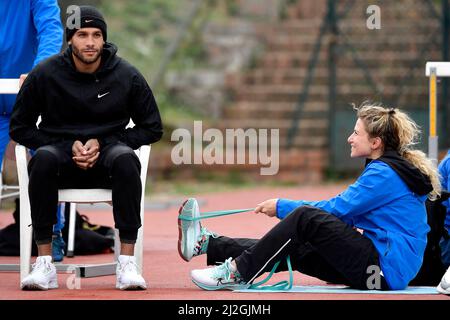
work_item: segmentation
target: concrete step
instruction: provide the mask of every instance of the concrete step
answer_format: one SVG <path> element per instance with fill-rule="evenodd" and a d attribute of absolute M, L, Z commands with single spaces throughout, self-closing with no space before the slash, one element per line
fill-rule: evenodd
<path fill-rule="evenodd" d="M 254 136 L 260 139 L 260 135 L 266 134 L 268 146 L 271 146 L 271 136 L 274 134 L 273 129 L 277 129 L 279 137 L 279 144 L 281 148 L 287 147 L 288 136 L 292 123 L 292 119 L 276 119 L 238 118 L 234 119 L 226 118 L 219 122 L 207 124 L 203 124 L 202 129 L 203 134 L 207 129 L 214 129 L 218 130 L 222 133 L 224 146 L 236 145 L 237 139 L 247 136 Z M 297 131 L 292 146 L 308 148 L 318 148 L 326 146 L 328 139 L 328 132 L 329 128 L 327 119 L 321 118 L 302 118 L 298 123 Z M 193 131 L 192 125 L 184 127 L 189 131 Z M 248 138 L 244 141 L 248 146 L 249 142 Z"/>
<path fill-rule="evenodd" d="M 318 136 L 305 136 L 298 133 L 294 139 L 293 140 L 291 146 L 297 148 L 305 150 L 312 149 L 320 149 L 324 148 L 328 146 L 328 138 L 326 135 Z M 288 146 L 288 142 L 287 137 L 280 137 L 280 148 L 287 148 Z"/>
<path fill-rule="evenodd" d="M 299 20 L 295 19 L 287 20 L 283 20 L 278 24 L 269 27 L 265 30 L 277 34 L 300 34 L 305 31 L 318 30 L 322 24 L 323 18 L 312 18 L 310 19 L 303 19 Z M 423 29 L 440 28 L 440 22 L 436 19 L 392 20 L 382 19 L 382 29 L 376 32 L 395 32 L 408 33 L 412 28 Z M 366 19 L 349 17 L 342 20 L 338 20 L 338 25 L 343 31 L 359 30 L 364 31 L 366 34 L 368 30 L 366 26 Z"/>
<path fill-rule="evenodd" d="M 313 149 L 324 148 L 328 145 L 328 130 L 321 130 L 321 131 L 303 128 L 299 128 L 292 142 L 291 146 L 293 147 L 305 149 L 307 150 L 311 148 Z M 284 129 L 279 129 L 279 138 L 278 145 L 280 150 L 288 147 L 288 131 Z M 237 145 L 236 137 L 233 141 L 233 137 L 227 138 L 225 129 L 234 129 L 232 128 L 223 128 L 221 130 L 224 138 L 223 147 L 227 147 L 234 146 L 235 149 Z M 271 148 L 271 131 L 267 131 L 267 145 Z M 247 149 L 252 149 L 249 145 L 249 141 L 245 139 L 245 142 Z M 255 135 L 259 137 L 261 131 L 257 131 Z M 262 129 L 269 129 L 267 128 L 259 128 Z"/>
<path fill-rule="evenodd" d="M 224 112 L 237 113 L 244 111 L 248 112 L 261 114 L 270 113 L 274 114 L 277 113 L 286 114 L 293 113 L 297 106 L 297 103 L 285 102 L 275 103 L 265 102 L 239 101 L 239 102 L 225 108 Z M 328 103 L 324 102 L 312 101 L 307 101 L 303 107 L 304 112 L 321 113 L 328 111 Z M 266 116 L 270 117 L 271 115 Z"/>
<path fill-rule="evenodd" d="M 426 15 L 430 16 L 429 9 L 425 1 L 413 0 L 391 1 L 392 0 L 366 1 L 359 0 L 351 3 L 350 10 L 347 14 L 344 20 L 354 20 L 367 19 L 366 11 L 368 6 L 371 4 L 378 4 L 382 12 L 382 17 L 383 21 L 400 21 L 409 17 L 414 17 Z M 289 5 L 286 9 L 285 15 L 288 20 L 299 20 L 300 18 L 305 19 L 314 16 L 324 16 L 327 11 L 327 5 L 326 1 L 297 1 Z M 336 11 L 339 13 L 346 9 L 349 3 L 345 1 L 336 1 Z M 433 1 L 435 8 L 439 11 L 440 6 L 438 1 Z"/>
<path fill-rule="evenodd" d="M 250 85 L 268 84 L 299 85 L 303 84 L 308 72 L 307 68 L 278 68 L 275 70 L 267 68 L 259 68 L 250 70 L 245 73 L 233 75 L 228 81 L 238 87 L 242 86 L 243 84 Z M 382 83 L 397 83 L 406 77 L 412 77 L 419 79 L 424 78 L 424 72 L 423 68 L 416 68 L 398 67 L 396 68 L 376 68 L 369 70 L 372 77 L 377 80 L 382 81 Z M 347 81 L 360 83 L 365 80 L 365 75 L 360 69 L 347 67 L 348 68 L 337 68 L 338 81 Z M 313 79 L 314 83 L 323 85 L 328 84 L 329 78 L 329 72 L 327 68 L 320 66 L 314 69 Z"/>
<path fill-rule="evenodd" d="M 431 47 L 427 50 L 434 51 L 438 51 L 434 45 L 432 47 L 429 35 L 427 39 L 426 36 L 419 36 L 417 41 L 404 36 L 402 41 L 395 42 L 395 39 L 387 41 L 388 40 L 373 38 L 364 38 L 358 39 L 358 37 L 350 35 L 348 41 L 338 39 L 337 45 L 341 48 L 344 48 L 344 44 L 348 44 L 360 53 L 370 52 L 376 50 L 386 52 L 396 52 L 399 54 L 406 51 L 411 51 L 417 55 L 424 46 Z M 272 52 L 278 53 L 303 52 L 310 53 L 315 47 L 315 42 L 306 42 L 299 38 L 291 41 L 289 40 L 278 40 L 275 42 L 268 43 L 266 46 L 267 53 Z M 323 41 L 320 49 L 322 53 L 328 51 L 329 41 Z M 440 44 L 441 40 L 437 38 L 435 38 L 436 43 Z"/>
<path fill-rule="evenodd" d="M 249 129 L 255 129 L 257 134 L 265 132 L 270 136 L 271 134 L 271 129 L 278 129 L 280 147 L 287 147 L 288 135 L 292 125 L 292 121 L 288 119 L 226 119 L 221 123 L 220 128 L 224 133 L 226 129 L 242 129 L 245 131 Z M 328 121 L 325 119 L 303 119 L 298 121 L 297 131 L 293 141 L 293 146 L 312 147 L 316 148 L 326 146 L 328 139 Z M 262 129 L 267 129 L 267 131 L 259 131 Z M 270 145 L 270 137 L 267 143 Z"/>
<path fill-rule="evenodd" d="M 240 87 L 238 92 L 234 93 L 234 101 L 250 101 L 259 102 L 263 101 L 268 102 L 297 102 L 303 89 L 298 85 L 249 85 Z M 336 88 L 336 92 L 338 96 L 346 97 L 350 96 L 354 99 L 360 99 L 364 100 L 376 94 L 370 86 L 366 85 L 360 85 L 338 84 Z M 329 92 L 329 88 L 325 85 L 312 85 L 309 89 L 309 100 L 326 102 Z M 421 86 L 409 86 L 407 91 L 418 100 L 428 98 L 428 87 L 426 82 Z M 383 86 L 382 96 L 395 96 L 398 92 L 398 88 L 394 86 Z"/>
<path fill-rule="evenodd" d="M 411 33 L 411 28 L 404 33 L 390 32 L 374 34 L 368 33 L 367 27 L 366 29 L 362 29 L 360 34 L 353 31 L 359 29 L 352 29 L 352 31 L 346 32 L 343 30 L 342 40 L 338 34 L 337 43 L 347 40 L 350 44 L 355 46 L 359 43 L 366 45 L 373 44 L 377 45 L 390 44 L 403 44 L 408 43 L 427 44 L 431 42 L 430 36 L 430 32 L 434 30 L 423 30 L 416 33 Z M 267 44 L 271 47 L 276 47 L 279 43 L 280 45 L 291 44 L 295 45 L 301 43 L 308 45 L 315 44 L 318 37 L 318 32 L 313 34 L 300 32 L 294 33 L 288 33 L 284 32 L 277 33 L 267 34 Z M 325 44 L 327 39 L 329 40 L 331 35 L 328 32 L 324 37 L 325 42 L 322 44 Z M 438 26 L 434 31 L 439 31 Z"/>
<path fill-rule="evenodd" d="M 382 53 L 375 51 L 361 52 L 357 50 L 357 58 L 369 68 L 381 68 L 389 66 L 402 66 L 409 65 L 416 62 L 419 56 L 417 52 L 411 52 L 383 51 Z M 260 57 L 258 65 L 261 67 L 274 69 L 283 68 L 307 68 L 311 59 L 311 52 L 303 51 L 293 51 L 291 52 L 270 52 Z M 346 50 L 339 53 L 337 64 L 339 68 L 350 67 L 355 67 L 355 65 L 352 52 Z M 321 51 L 318 56 L 317 61 L 318 65 L 328 65 L 329 57 L 326 51 Z M 438 56 L 438 52 L 436 51 L 435 55 Z"/>
<path fill-rule="evenodd" d="M 409 21 L 409 24 L 394 25 L 386 27 L 384 22 L 382 29 L 370 32 L 364 24 L 356 25 L 339 25 L 340 30 L 336 39 L 337 44 L 347 42 L 362 51 L 369 51 L 378 48 L 393 50 L 397 50 L 414 49 L 407 46 L 419 46 L 431 44 L 431 35 L 436 34 L 437 38 L 432 40 L 438 42 L 442 41 L 439 35 L 440 29 L 440 25 L 438 20 L 427 20 L 428 26 L 424 27 L 416 24 L 417 19 Z M 267 49 L 278 51 L 287 51 L 291 50 L 302 51 L 311 51 L 316 43 L 319 35 L 319 27 L 315 31 L 305 30 L 296 30 L 292 31 L 278 30 L 275 27 L 265 34 L 265 41 Z M 328 31 L 322 38 L 322 49 L 326 49 L 332 36 Z"/>
<path fill-rule="evenodd" d="M 245 118 L 246 119 L 250 118 L 255 119 L 270 119 L 275 121 L 280 120 L 291 119 L 294 115 L 294 108 L 289 111 L 285 112 L 275 109 L 254 111 L 248 110 L 226 109 L 223 117 L 228 120 L 233 120 Z M 313 119 L 322 118 L 327 116 L 326 111 L 318 112 L 311 112 L 303 110 L 300 115 L 302 119 Z"/>
<path fill-rule="evenodd" d="M 237 128 L 248 129 L 246 128 L 263 129 L 278 129 L 282 130 L 289 129 L 292 125 L 292 119 L 268 119 L 270 118 L 255 119 L 251 118 L 247 119 L 237 118 L 239 119 L 223 119 L 220 124 L 220 128 L 226 128 L 230 129 Z M 327 119 L 321 118 L 317 118 L 315 119 L 303 119 L 299 121 L 299 128 L 306 129 L 317 129 L 322 130 L 328 128 L 328 123 Z"/>
<path fill-rule="evenodd" d="M 401 52 L 410 51 L 418 57 L 421 50 L 426 46 L 426 50 L 432 55 L 437 55 L 439 57 L 440 52 L 438 48 L 441 46 L 441 39 L 435 39 L 436 45 L 431 45 L 430 42 L 422 44 L 413 42 L 397 43 L 392 44 L 383 42 L 377 43 L 369 43 L 365 46 L 360 42 L 351 42 L 351 43 L 358 54 L 363 54 L 374 51 L 383 52 L 393 52 L 398 54 Z M 310 44 L 299 41 L 287 42 L 279 44 L 275 46 L 266 46 L 266 52 L 284 53 L 295 52 L 311 53 L 314 48 L 314 44 Z M 328 42 L 324 42 L 320 48 L 321 54 L 328 52 Z M 344 52 L 349 51 L 344 46 L 344 42 L 340 42 L 338 45 L 339 52 Z M 262 59 L 263 55 L 261 55 L 257 58 Z"/>

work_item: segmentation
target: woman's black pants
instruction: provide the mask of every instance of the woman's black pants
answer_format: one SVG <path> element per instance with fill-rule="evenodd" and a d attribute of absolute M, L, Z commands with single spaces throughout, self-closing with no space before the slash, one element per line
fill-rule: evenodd
<path fill-rule="evenodd" d="M 331 283 L 348 285 L 353 288 L 365 290 L 370 289 L 388 290 L 389 288 L 384 278 L 380 273 L 379 255 L 371 240 L 364 236 L 336 217 L 319 209 L 307 205 L 296 209 L 276 225 L 262 239 L 234 239 L 226 237 L 210 238 L 207 253 L 207 265 L 217 264 L 231 257 L 235 259 L 239 273 L 246 282 L 251 282 L 261 274 L 270 271 L 276 262 L 281 261 L 276 272 L 288 270 L 286 257 L 290 256 L 292 268 L 306 274 Z"/>

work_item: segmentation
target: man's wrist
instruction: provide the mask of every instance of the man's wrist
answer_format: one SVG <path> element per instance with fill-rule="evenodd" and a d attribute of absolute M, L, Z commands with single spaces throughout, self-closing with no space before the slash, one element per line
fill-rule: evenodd
<path fill-rule="evenodd" d="M 104 144 L 104 142 L 103 138 L 95 138 L 97 141 L 99 146 L 99 150 L 101 150 Z"/>

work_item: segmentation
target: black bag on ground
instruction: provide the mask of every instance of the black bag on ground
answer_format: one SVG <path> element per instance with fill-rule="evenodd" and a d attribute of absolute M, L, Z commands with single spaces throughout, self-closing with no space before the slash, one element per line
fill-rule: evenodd
<path fill-rule="evenodd" d="M 434 201 L 428 200 L 426 202 L 427 216 L 427 220 L 430 230 L 427 236 L 427 244 L 424 255 L 423 263 L 421 268 L 415 278 L 410 283 L 410 285 L 419 286 L 437 286 L 446 270 L 442 262 L 441 255 L 440 241 L 443 237 L 448 238 L 448 234 L 444 226 L 446 215 L 446 209 L 442 204 L 442 202 L 448 199 L 450 194 L 447 190 L 443 190 L 440 198 Z"/>
<path fill-rule="evenodd" d="M 20 256 L 20 203 L 18 197 L 15 201 L 15 209 L 13 213 L 14 220 L 15 222 L 11 224 L 0 230 L 0 256 Z M 32 255 L 35 256 L 37 255 L 37 247 L 34 241 L 32 241 Z"/>
<path fill-rule="evenodd" d="M 114 229 L 109 227 L 91 224 L 86 216 L 80 215 L 78 211 L 76 214 L 75 241 L 74 255 L 83 255 L 105 253 L 113 252 L 114 240 Z M 15 199 L 16 208 L 13 213 L 15 222 L 0 230 L 0 256 L 20 256 L 20 206 L 19 199 Z M 67 253 L 68 236 L 68 232 L 70 212 L 69 204 L 67 203 L 65 213 L 65 225 L 63 229 L 63 238 L 66 244 L 65 249 Z M 32 255 L 37 256 L 37 248 L 35 242 L 32 240 Z"/>
<path fill-rule="evenodd" d="M 113 252 L 114 244 L 114 229 L 110 227 L 92 224 L 87 216 L 80 214 L 77 210 L 76 214 L 75 231 L 75 238 L 74 255 L 86 255 L 104 253 L 109 253 Z M 63 230 L 62 229 L 63 238 L 66 244 L 66 251 L 67 253 L 68 236 L 69 232 L 70 206 L 68 202 L 65 207 L 65 224 Z"/>

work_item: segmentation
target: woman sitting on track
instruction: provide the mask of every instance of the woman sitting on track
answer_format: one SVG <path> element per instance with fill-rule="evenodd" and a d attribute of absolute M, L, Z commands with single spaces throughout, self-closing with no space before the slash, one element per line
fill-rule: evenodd
<path fill-rule="evenodd" d="M 351 149 L 351 157 L 367 158 L 365 168 L 359 178 L 342 193 L 331 199 L 322 201 L 296 201 L 285 199 L 272 199 L 262 202 L 256 207 L 255 212 L 282 219 L 261 240 L 245 239 L 233 239 L 215 234 L 202 227 L 195 215 L 195 205 L 189 201 L 182 206 L 182 216 L 192 216 L 188 228 L 180 228 L 179 251 L 182 258 L 188 261 L 194 256 L 206 253 L 208 266 L 220 261 L 226 261 L 215 267 L 190 271 L 194 283 L 204 290 L 232 289 L 251 284 L 260 275 L 271 270 L 275 263 L 280 262 L 277 272 L 288 270 L 288 255 L 293 268 L 303 273 L 331 283 L 344 284 L 356 289 L 400 290 L 406 287 L 420 269 L 426 244 L 428 229 L 425 202 L 427 195 L 434 198 L 441 192 L 437 170 L 423 152 L 412 149 L 419 132 L 418 126 L 401 110 L 366 104 L 356 109 L 357 117 L 354 131 L 348 139 Z M 197 237 L 189 236 L 189 232 Z"/>

